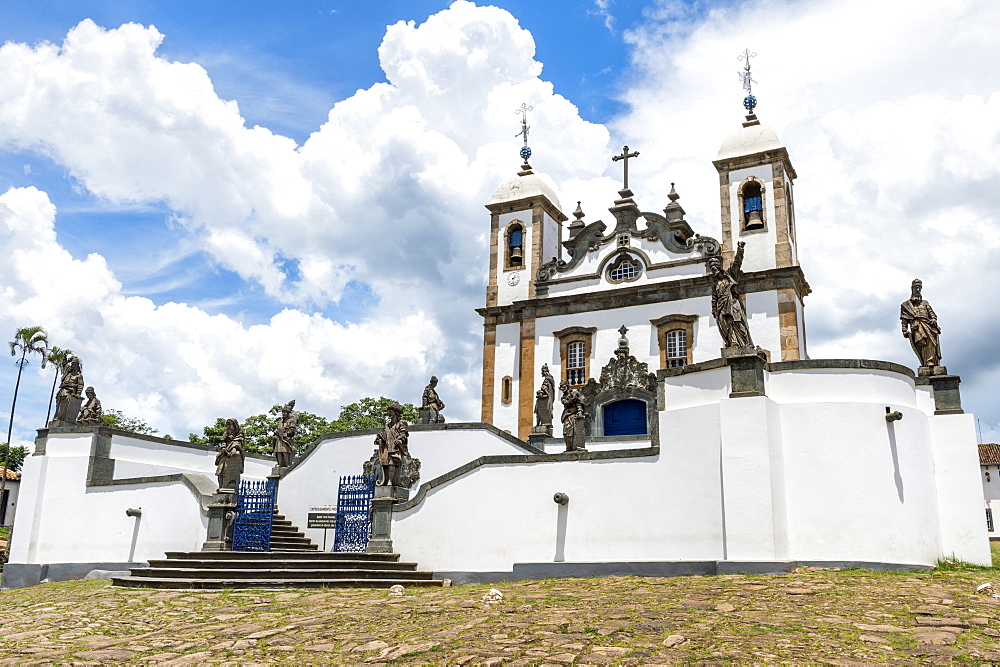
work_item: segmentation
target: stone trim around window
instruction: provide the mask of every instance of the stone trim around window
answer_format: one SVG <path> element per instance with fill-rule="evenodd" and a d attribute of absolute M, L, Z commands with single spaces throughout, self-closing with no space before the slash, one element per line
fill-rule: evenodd
<path fill-rule="evenodd" d="M 503 243 L 504 271 L 520 270 L 525 268 L 527 264 L 525 248 L 525 240 L 528 228 L 526 224 L 520 220 L 513 220 L 508 224 L 503 233 Z M 519 263 L 512 263 L 511 258 L 510 236 L 513 231 L 521 231 L 522 235 L 521 240 L 521 259 Z"/>
<path fill-rule="evenodd" d="M 512 403 L 513 384 L 513 380 L 512 376 L 508 375 L 502 378 L 501 383 L 501 403 L 506 405 Z"/>
<path fill-rule="evenodd" d="M 768 231 L 767 208 L 767 192 L 765 183 L 756 177 L 750 176 L 738 185 L 737 190 L 737 195 L 738 203 L 737 210 L 739 226 L 739 234 L 742 235 L 762 233 Z M 761 219 L 762 227 L 751 230 L 746 230 L 746 220 L 744 210 L 744 191 L 751 184 L 759 186 L 761 195 Z"/>
<path fill-rule="evenodd" d="M 660 369 L 667 368 L 667 348 L 666 335 L 669 331 L 682 330 L 686 332 L 686 345 L 687 351 L 685 365 L 690 365 L 693 361 L 694 331 L 694 324 L 700 317 L 696 315 L 678 314 L 672 314 L 649 321 L 656 328 L 658 345 L 660 352 Z"/>
<path fill-rule="evenodd" d="M 553 336 L 559 340 L 560 360 L 560 379 L 569 381 L 568 370 L 568 347 L 570 343 L 579 342 L 584 343 L 584 371 L 581 383 L 570 383 L 574 386 L 583 386 L 591 376 L 590 371 L 590 361 L 593 350 L 593 338 L 597 331 L 597 327 L 586 327 L 574 326 L 553 332 Z"/>
<path fill-rule="evenodd" d="M 642 274 L 644 269 L 644 263 L 637 257 L 633 256 L 627 252 L 623 252 L 602 272 L 607 281 L 613 284 L 621 284 L 637 281 Z M 616 281 L 612 276 L 617 270 L 621 269 L 626 262 L 628 262 L 636 267 L 634 275 L 627 277 L 619 277 Z"/>

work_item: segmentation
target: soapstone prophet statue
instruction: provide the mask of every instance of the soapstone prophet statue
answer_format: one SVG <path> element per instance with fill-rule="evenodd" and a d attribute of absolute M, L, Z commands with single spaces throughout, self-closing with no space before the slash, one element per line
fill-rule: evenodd
<path fill-rule="evenodd" d="M 294 410 L 295 401 L 293 400 L 283 406 L 280 422 L 275 431 L 273 442 L 273 451 L 278 467 L 289 467 L 294 451 L 294 438 L 297 428 L 297 422 Z"/>
<path fill-rule="evenodd" d="M 725 347 L 748 347 L 753 346 L 744 306 L 739 296 L 738 287 L 742 274 L 741 267 L 744 255 L 745 242 L 740 241 L 734 258 L 728 269 L 723 269 L 721 259 L 715 256 L 708 260 L 707 269 L 713 278 L 712 301 L 712 312 L 718 326 Z"/>
<path fill-rule="evenodd" d="M 229 489 L 238 490 L 240 478 L 244 469 L 244 435 L 237 419 L 231 418 L 226 420 L 226 425 L 220 449 L 215 460 L 220 489 Z"/>
<path fill-rule="evenodd" d="M 88 424 L 99 425 L 102 413 L 102 406 L 100 401 L 97 397 L 93 387 L 87 387 L 85 393 L 87 397 L 87 401 L 83 406 L 77 421 L 78 424 Z"/>
<path fill-rule="evenodd" d="M 912 347 L 920 362 L 921 366 L 928 367 L 939 366 L 941 358 L 940 343 L 939 337 L 941 331 L 937 321 L 937 317 L 930 304 L 922 298 L 922 280 L 914 279 L 911 284 L 911 298 L 902 303 L 900 317 L 903 337 L 908 338 Z"/>

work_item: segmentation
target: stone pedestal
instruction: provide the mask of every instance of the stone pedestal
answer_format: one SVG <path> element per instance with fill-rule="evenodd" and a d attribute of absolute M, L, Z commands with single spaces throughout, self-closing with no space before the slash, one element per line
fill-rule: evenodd
<path fill-rule="evenodd" d="M 531 435 L 540 435 L 544 437 L 552 437 L 553 431 L 553 426 L 550 424 L 534 425 L 531 431 Z"/>
<path fill-rule="evenodd" d="M 536 426 L 531 429 L 531 433 L 528 437 L 528 444 L 535 448 L 545 451 L 545 439 L 552 437 L 552 426 Z M 536 432 L 535 429 L 539 429 L 541 428 L 547 429 L 546 431 Z"/>
<path fill-rule="evenodd" d="M 232 535 L 236 503 L 236 492 L 232 489 L 218 489 L 208 507 L 208 518 L 207 539 L 202 547 L 202 551 L 230 551 L 232 546 Z"/>
<path fill-rule="evenodd" d="M 920 366 L 918 369 L 918 377 L 943 376 L 948 376 L 947 366 Z"/>
<path fill-rule="evenodd" d="M 409 490 L 401 487 L 393 486 L 375 486 L 375 496 L 372 501 L 372 530 L 366 551 L 370 553 L 394 553 L 391 537 L 391 527 L 393 507 L 396 503 L 408 500 Z"/>
<path fill-rule="evenodd" d="M 959 375 L 935 374 L 926 374 L 922 372 L 925 368 L 934 369 L 947 369 L 941 366 L 921 367 L 920 372 L 916 380 L 917 385 L 931 385 L 935 403 L 935 415 L 964 414 L 961 402 L 959 386 L 961 380 Z"/>
<path fill-rule="evenodd" d="M 431 424 L 444 423 L 444 417 L 440 413 L 429 408 L 420 407 L 418 410 L 418 424 Z"/>
<path fill-rule="evenodd" d="M 756 396 L 765 396 L 764 369 L 766 362 L 766 352 L 751 346 L 744 347 L 729 347 L 721 349 L 722 357 L 730 368 L 732 390 L 729 398 Z"/>

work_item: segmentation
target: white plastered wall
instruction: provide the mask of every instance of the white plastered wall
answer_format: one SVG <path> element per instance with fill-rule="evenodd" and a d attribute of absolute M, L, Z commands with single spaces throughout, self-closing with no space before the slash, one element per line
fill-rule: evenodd
<path fill-rule="evenodd" d="M 746 241 L 744 260 L 742 267 L 742 271 L 757 271 L 774 268 L 776 264 L 775 256 L 776 232 L 773 179 L 773 169 L 770 163 L 732 171 L 729 175 L 730 183 L 730 202 L 731 220 L 722 222 L 729 225 L 736 251 L 736 241 Z M 738 196 L 741 185 L 751 176 L 762 182 L 764 190 L 764 197 L 766 230 L 740 234 L 742 213 Z"/>
<path fill-rule="evenodd" d="M 4 490 L 8 491 L 7 496 L 6 511 L 4 514 L 4 520 L 3 525 L 12 525 L 13 523 L 16 511 L 20 482 L 16 480 L 7 479 Z"/>
<path fill-rule="evenodd" d="M 507 213 L 501 214 L 499 218 L 499 235 L 497 247 L 497 269 L 498 305 L 508 305 L 516 301 L 528 299 L 530 277 L 535 268 L 531 266 L 532 220 L 532 213 L 531 209 Z M 509 225 L 517 220 L 524 229 L 523 244 L 523 268 L 512 271 L 505 270 L 506 244 L 506 231 Z M 508 283 L 507 278 L 512 273 L 518 274 L 519 282 L 513 286 Z"/>
<path fill-rule="evenodd" d="M 319 529 L 307 529 L 307 512 L 310 505 L 337 505 L 339 479 L 342 475 L 363 475 L 363 464 L 375 453 L 374 432 L 350 436 L 330 438 L 319 443 L 314 450 L 282 479 L 279 485 L 278 505 L 280 511 L 317 544 L 323 544 L 323 531 Z M 461 466 L 481 456 L 523 454 L 527 451 L 485 428 L 453 428 L 446 430 L 411 430 L 408 445 L 410 454 L 421 461 L 420 482 L 425 482 Z M 328 545 L 333 538 L 332 531 L 328 536 Z M 418 487 L 414 486 L 410 493 L 415 493 Z"/>
<path fill-rule="evenodd" d="M 703 560 L 721 559 L 721 519 L 718 488 L 718 431 L 712 428 L 718 408 L 709 405 L 672 416 L 672 424 L 692 437 L 665 442 L 659 456 L 610 460 L 485 466 L 430 491 L 418 507 L 394 515 L 392 531 L 395 548 L 425 569 L 440 571 L 509 572 L 515 562 Z M 556 491 L 570 494 L 569 504 L 563 508 L 552 501 Z"/>
<path fill-rule="evenodd" d="M 665 378 L 666 410 L 660 413 L 660 455 L 597 461 L 495 465 L 480 467 L 429 492 L 421 504 L 394 516 L 394 547 L 423 568 L 446 572 L 509 572 L 515 563 L 665 560 L 804 561 L 891 563 L 928 566 L 950 555 L 975 563 L 989 563 L 971 415 L 937 416 L 921 411 L 912 378 L 900 373 L 862 369 L 802 369 L 766 375 L 769 396 L 728 399 L 728 367 Z M 903 421 L 886 423 L 885 405 L 903 412 Z M 555 492 L 569 493 L 570 504 L 562 509 L 551 500 Z"/>
<path fill-rule="evenodd" d="M 206 537 L 207 519 L 203 512 L 203 493 L 180 481 L 148 481 L 130 484 L 91 486 L 86 485 L 95 433 L 48 433 L 44 454 L 27 457 L 22 475 L 21 502 L 13 533 L 10 562 L 27 564 L 100 562 L 105 563 L 139 562 L 162 557 L 166 551 L 199 550 Z M 186 444 L 149 440 L 116 433 L 111 438 L 111 458 L 115 460 L 114 479 L 183 474 L 199 476 L 204 491 L 215 487 L 215 452 Z M 274 462 L 247 456 L 243 479 L 264 479 Z M 142 517 L 128 517 L 125 513 L 128 508 L 142 508 Z"/>
<path fill-rule="evenodd" d="M 492 423 L 501 429 L 516 433 L 518 426 L 520 347 L 520 323 L 510 323 L 498 325 L 496 329 L 496 339 L 494 363 L 494 391 Z M 502 378 L 508 375 L 512 377 L 511 402 L 502 402 Z"/>

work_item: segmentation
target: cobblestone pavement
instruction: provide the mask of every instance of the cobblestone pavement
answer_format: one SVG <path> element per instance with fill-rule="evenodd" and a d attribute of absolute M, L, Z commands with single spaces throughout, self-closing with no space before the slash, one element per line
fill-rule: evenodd
<path fill-rule="evenodd" d="M 1000 661 L 1000 599 L 974 594 L 974 588 L 1000 572 L 940 572 L 927 574 L 805 570 L 788 576 L 618 577 L 497 584 L 506 599 L 492 606 L 481 601 L 490 586 L 466 586 L 438 589 L 406 589 L 404 597 L 391 597 L 386 590 L 289 590 L 175 591 L 112 588 L 104 581 L 65 582 L 0 593 L 0 664 L 154 662 L 170 664 L 193 663 L 432 663 L 470 665 L 660 664 L 697 662 L 930 663 Z"/>

